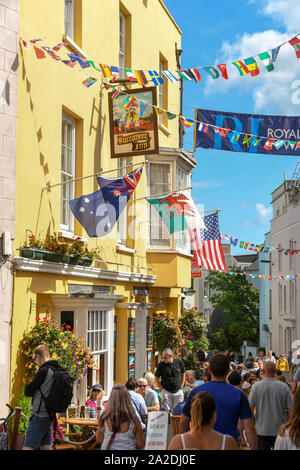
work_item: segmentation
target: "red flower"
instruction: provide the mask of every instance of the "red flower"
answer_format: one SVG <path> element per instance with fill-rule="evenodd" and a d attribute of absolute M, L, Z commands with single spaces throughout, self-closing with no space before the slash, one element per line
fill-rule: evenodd
<path fill-rule="evenodd" d="M 39 321 L 40 321 L 40 317 L 36 317 L 36 320 Z"/>
<path fill-rule="evenodd" d="M 70 325 L 65 325 L 66 330 L 67 329 L 71 329 Z"/>

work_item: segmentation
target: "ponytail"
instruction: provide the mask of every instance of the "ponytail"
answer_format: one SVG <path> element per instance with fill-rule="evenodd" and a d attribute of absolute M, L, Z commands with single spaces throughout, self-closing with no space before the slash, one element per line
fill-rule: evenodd
<path fill-rule="evenodd" d="M 199 392 L 194 398 L 192 402 L 191 409 L 191 428 L 193 432 L 201 433 L 203 419 L 202 406 L 202 402 Z"/>
<path fill-rule="evenodd" d="M 215 399 L 212 395 L 207 392 L 203 391 L 194 396 L 192 400 L 191 409 L 191 427 L 192 431 L 197 433 L 201 433 L 203 425 L 208 425 L 211 421 L 216 410 L 216 403 Z"/>

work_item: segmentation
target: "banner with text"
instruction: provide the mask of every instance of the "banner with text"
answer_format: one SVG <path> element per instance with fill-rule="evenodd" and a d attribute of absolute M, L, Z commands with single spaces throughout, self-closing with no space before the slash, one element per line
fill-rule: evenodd
<path fill-rule="evenodd" d="M 223 112 L 196 108 L 195 143 L 195 147 L 212 148 L 221 150 L 241 152 L 279 155 L 300 155 L 300 117 L 263 115 L 255 115 L 227 112 Z"/>

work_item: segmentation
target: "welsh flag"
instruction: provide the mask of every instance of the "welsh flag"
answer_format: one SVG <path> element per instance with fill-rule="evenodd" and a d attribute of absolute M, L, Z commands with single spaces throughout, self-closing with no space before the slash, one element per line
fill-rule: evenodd
<path fill-rule="evenodd" d="M 196 207 L 194 202 L 188 192 L 189 191 L 183 191 L 176 193 L 172 193 L 159 198 L 147 198 L 147 201 L 153 206 L 160 216 L 171 234 L 189 229 L 200 228 L 205 228 L 205 224 Z"/>

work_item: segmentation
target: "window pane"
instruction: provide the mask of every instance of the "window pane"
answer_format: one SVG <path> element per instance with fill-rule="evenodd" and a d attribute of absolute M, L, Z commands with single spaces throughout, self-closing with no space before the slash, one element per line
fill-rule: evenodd
<path fill-rule="evenodd" d="M 62 134 L 61 157 L 61 181 L 63 182 L 75 179 L 75 174 L 74 170 L 75 166 L 75 150 L 74 146 L 75 138 L 75 122 L 72 118 L 63 116 L 62 123 Z M 70 210 L 69 201 L 74 198 L 74 182 L 68 183 L 61 186 L 61 200 L 62 198 L 61 207 L 62 212 L 61 215 L 61 222 L 64 227 L 62 228 L 72 231 L 73 229 L 73 217 Z"/>
<path fill-rule="evenodd" d="M 171 180 L 170 169 L 170 164 L 154 164 L 150 163 L 150 195 L 152 195 L 164 193 L 168 193 L 171 189 L 170 178 Z M 168 229 L 163 222 L 161 217 L 157 211 L 153 206 L 150 206 L 150 244 L 153 245 L 169 246 L 170 242 L 170 235 Z"/>

